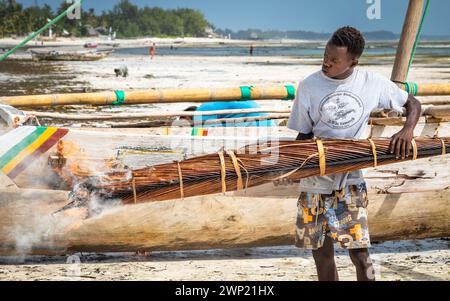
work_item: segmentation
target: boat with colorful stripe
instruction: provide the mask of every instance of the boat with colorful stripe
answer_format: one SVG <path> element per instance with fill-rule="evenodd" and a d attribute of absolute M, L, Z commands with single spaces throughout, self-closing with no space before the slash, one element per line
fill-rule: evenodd
<path fill-rule="evenodd" d="M 30 165 L 44 154 L 50 149 L 67 134 L 69 130 L 53 127 L 31 127 L 23 126 L 0 137 L 0 167 L 1 171 L 13 180 Z"/>

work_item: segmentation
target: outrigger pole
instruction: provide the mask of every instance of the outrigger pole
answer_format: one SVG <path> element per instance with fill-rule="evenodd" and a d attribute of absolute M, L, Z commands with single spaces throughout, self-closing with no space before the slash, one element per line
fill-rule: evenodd
<path fill-rule="evenodd" d="M 295 98 L 296 90 L 294 86 L 287 85 L 285 86 L 273 86 L 247 87 L 204 89 L 199 88 L 191 89 L 157 89 L 126 91 L 117 90 L 113 91 L 90 93 L 80 93 L 37 95 L 18 96 L 0 97 L 0 103 L 16 107 L 38 107 L 53 106 L 76 105 L 95 105 L 99 106 L 116 105 L 128 105 L 162 103 L 200 103 L 220 101 L 272 100 L 277 99 L 291 100 Z M 411 84 L 403 86 L 409 93 L 420 96 L 427 96 L 450 95 L 450 84 Z"/>

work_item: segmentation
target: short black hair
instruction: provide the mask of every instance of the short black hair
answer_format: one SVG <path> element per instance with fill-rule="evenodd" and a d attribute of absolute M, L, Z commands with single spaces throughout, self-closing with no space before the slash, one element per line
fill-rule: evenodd
<path fill-rule="evenodd" d="M 334 45 L 340 47 L 347 47 L 347 52 L 353 55 L 357 58 L 361 57 L 364 51 L 365 47 L 365 40 L 363 35 L 360 31 L 355 28 L 348 26 L 344 26 L 346 27 L 339 28 L 333 35 L 329 41 Z"/>

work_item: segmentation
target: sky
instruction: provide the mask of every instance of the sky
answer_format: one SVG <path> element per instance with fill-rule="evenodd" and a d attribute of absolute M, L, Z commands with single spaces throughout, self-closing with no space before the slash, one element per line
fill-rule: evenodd
<path fill-rule="evenodd" d="M 330 33 L 339 27 L 345 25 L 351 25 L 363 31 L 387 30 L 397 33 L 401 32 L 404 18 L 408 4 L 408 0 L 130 0 L 130 2 L 141 7 L 147 6 L 151 7 L 156 6 L 168 9 L 179 8 L 191 8 L 200 10 L 211 23 L 222 29 L 228 28 L 234 31 L 244 29 L 281 30 L 301 30 Z M 424 27 L 423 33 L 427 35 L 450 35 L 450 19 L 447 15 L 450 11 L 450 0 L 432 0 Z M 94 8 L 97 14 L 105 10 L 110 10 L 120 0 L 84 0 L 83 9 Z M 32 5 L 36 2 L 40 5 L 48 4 L 55 8 L 64 0 L 16 0 L 26 7 Z M 373 3 L 380 3 L 380 19 L 369 19 L 366 12 Z"/>

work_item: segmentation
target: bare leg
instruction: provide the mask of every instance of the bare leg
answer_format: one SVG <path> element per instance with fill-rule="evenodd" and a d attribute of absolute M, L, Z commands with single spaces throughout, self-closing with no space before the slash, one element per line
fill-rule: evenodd
<path fill-rule="evenodd" d="M 334 248 L 333 241 L 330 237 L 326 236 L 323 247 L 317 250 L 313 250 L 313 255 L 316 265 L 319 281 L 339 281 L 337 270 L 334 258 Z"/>
<path fill-rule="evenodd" d="M 375 281 L 373 265 L 370 256 L 368 249 L 352 249 L 354 250 L 349 250 L 349 254 L 352 261 L 356 268 L 357 278 L 358 281 Z"/>

